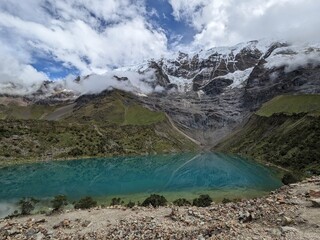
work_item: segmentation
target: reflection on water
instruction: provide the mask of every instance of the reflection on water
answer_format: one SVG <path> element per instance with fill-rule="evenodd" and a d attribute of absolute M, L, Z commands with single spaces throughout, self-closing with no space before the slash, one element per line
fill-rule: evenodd
<path fill-rule="evenodd" d="M 31 196 L 41 198 L 51 197 L 59 194 L 63 194 L 75 199 L 87 195 L 98 197 L 106 196 L 174 192 L 176 196 L 181 192 L 221 191 L 243 189 L 247 191 L 256 190 L 267 191 L 272 190 L 280 186 L 281 182 L 274 176 L 270 170 L 256 163 L 233 156 L 210 153 L 204 154 L 189 154 L 163 155 L 139 157 L 119 157 L 104 159 L 93 159 L 30 164 L 8 167 L 0 169 L 0 200 L 8 200 Z"/>

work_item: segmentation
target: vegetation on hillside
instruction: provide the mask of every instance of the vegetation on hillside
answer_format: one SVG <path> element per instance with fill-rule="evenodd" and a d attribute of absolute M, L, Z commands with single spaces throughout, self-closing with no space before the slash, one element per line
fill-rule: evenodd
<path fill-rule="evenodd" d="M 0 103 L 0 119 L 45 119 L 47 115 L 48 115 L 56 110 L 60 106 L 40 105 L 36 105 L 18 106 L 13 104 L 5 105 L 1 105 Z"/>
<path fill-rule="evenodd" d="M 67 109 L 66 116 L 58 121 L 49 121 L 41 119 L 8 118 L 4 120 L 0 120 L 0 165 L 6 165 L 12 163 L 26 161 L 63 159 L 87 157 L 100 157 L 178 152 L 191 151 L 196 149 L 196 145 L 176 131 L 174 129 L 163 113 L 152 111 L 138 104 L 134 97 L 126 93 L 116 91 L 111 93 L 105 93 L 101 95 L 90 96 L 90 101 L 81 98 L 73 110 Z M 45 116 L 52 115 L 49 111 L 55 109 L 49 105 Z M 32 116 L 40 116 L 40 114 Z"/>
<path fill-rule="evenodd" d="M 147 154 L 189 151 L 195 148 L 194 144 L 173 130 L 167 121 L 157 124 L 142 126 L 137 125 L 123 126 L 105 124 L 95 125 L 88 123 L 77 124 L 79 123 L 68 124 L 63 122 L 59 122 L 38 120 L 0 120 L 0 164 L 8 164 L 16 161 L 39 160 L 48 160 L 69 158 L 114 156 Z"/>
<path fill-rule="evenodd" d="M 66 121 L 89 122 L 87 121 L 96 122 L 107 122 L 111 124 L 122 125 L 120 126 L 129 125 L 149 125 L 161 122 L 165 120 L 166 118 L 164 113 L 152 111 L 140 105 L 136 98 L 132 95 L 128 93 L 117 91 L 111 92 L 104 92 L 100 95 L 87 96 L 81 97 L 78 100 L 77 105 L 72 115 L 66 118 Z"/>
<path fill-rule="evenodd" d="M 283 95 L 277 97 L 266 103 L 259 109 L 256 114 L 260 116 L 264 116 L 269 117 L 274 114 L 281 113 L 289 115 L 303 113 L 316 114 L 316 115 L 320 114 L 320 95 Z"/>
<path fill-rule="evenodd" d="M 320 116 L 314 113 L 320 109 L 312 106 L 320 106 L 320 96 L 306 96 L 293 96 L 277 97 L 264 105 L 257 115 L 252 116 L 248 123 L 241 129 L 227 138 L 227 139 L 218 145 L 216 149 L 226 152 L 230 152 L 248 156 L 254 159 L 272 163 L 291 169 L 296 172 L 301 174 L 305 173 L 320 174 Z M 284 113 L 278 113 L 285 102 L 287 107 L 283 109 Z M 299 109 L 305 109 L 306 113 L 300 111 Z M 306 100 L 304 103 L 302 99 Z M 269 115 L 267 117 L 262 115 Z"/>

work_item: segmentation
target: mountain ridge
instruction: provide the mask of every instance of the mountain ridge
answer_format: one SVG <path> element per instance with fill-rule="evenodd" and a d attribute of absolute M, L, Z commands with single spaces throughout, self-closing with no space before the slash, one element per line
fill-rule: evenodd
<path fill-rule="evenodd" d="M 170 58 L 154 59 L 139 65 L 118 69 L 104 75 L 90 75 L 72 80 L 65 80 L 61 82 L 46 82 L 32 95 L 15 97 L 7 94 L 0 97 L 0 116 L 5 119 L 16 104 L 25 105 L 35 109 L 24 114 L 45 119 L 49 116 L 48 120 L 59 120 L 71 115 L 77 115 L 77 110 L 80 102 L 86 99 L 87 103 L 120 91 L 128 92 L 127 96 L 134 99 L 138 105 L 156 112 L 161 112 L 167 116 L 174 126 L 196 142 L 200 142 L 204 148 L 212 148 L 234 131 L 245 124 L 256 111 L 265 103 L 277 96 L 285 94 L 293 95 L 300 94 L 320 94 L 320 48 L 318 44 L 308 45 L 297 45 L 284 42 L 266 41 L 252 41 L 231 47 L 214 48 L 204 51 L 189 54 L 180 52 Z M 15 117 L 19 119 L 23 111 L 20 106 L 15 112 L 19 112 Z M 77 122 L 88 113 L 78 113 Z M 99 117 L 107 120 L 107 108 L 104 115 Z M 105 103 L 97 101 L 96 106 Z M 143 113 L 138 116 L 143 118 Z"/>

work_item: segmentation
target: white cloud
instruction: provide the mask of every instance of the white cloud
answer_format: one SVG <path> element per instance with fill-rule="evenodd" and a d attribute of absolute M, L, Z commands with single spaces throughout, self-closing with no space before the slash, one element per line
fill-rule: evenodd
<path fill-rule="evenodd" d="M 151 82 L 155 80 L 154 77 L 154 71 L 150 70 L 142 74 L 132 71 L 110 71 L 104 74 L 98 75 L 94 74 L 86 78 L 82 78 L 79 82 L 75 82 L 73 76 L 59 82 L 59 84 L 64 85 L 61 87 L 71 90 L 80 94 L 92 94 L 99 93 L 106 89 L 113 89 L 113 88 L 136 93 L 149 94 L 154 91 L 159 91 L 159 86 L 155 86 L 155 89 L 152 85 Z M 116 77 L 122 78 L 126 78 L 126 80 L 117 80 Z"/>
<path fill-rule="evenodd" d="M 157 28 L 162 24 L 153 24 L 148 23 L 150 16 L 160 16 L 161 10 L 153 9 L 148 13 L 145 5 L 147 0 L 29 0 L 25 1 L 7 0 L 0 2 L 0 94 L 13 89 L 12 84 L 15 84 L 16 94 L 32 93 L 43 80 L 49 78 L 46 74 L 38 71 L 34 68 L 35 56 L 39 56 L 60 62 L 66 67 L 77 68 L 82 76 L 94 73 L 104 75 L 98 80 L 92 80 L 92 84 L 100 87 L 104 86 L 119 85 L 110 75 L 113 68 L 140 63 L 149 58 L 158 58 L 168 53 L 166 32 L 174 50 L 187 49 L 209 48 L 214 46 L 231 45 L 244 41 L 262 38 L 278 38 L 299 41 L 320 41 L 320 31 L 317 31 L 320 21 L 318 16 L 320 8 L 320 1 L 316 0 L 191 0 L 168 0 L 173 8 L 173 15 L 177 21 L 184 21 L 193 26 L 197 33 L 189 46 L 180 45 L 181 36 L 176 34 L 173 29 L 164 29 Z M 143 93 L 151 90 L 139 81 L 134 81 L 140 77 L 130 75 L 133 79 L 131 83 L 136 85 Z M 93 87 L 85 86 L 94 91 Z M 54 71 L 54 65 L 49 67 Z M 105 81 L 112 81 L 108 85 Z"/>
<path fill-rule="evenodd" d="M 284 67 L 284 71 L 288 73 L 293 71 L 302 67 L 315 67 L 320 65 L 320 56 L 319 45 L 312 46 L 312 45 L 307 46 L 303 46 L 288 47 L 282 48 L 275 50 L 272 54 L 267 60 L 266 67 L 271 69 L 273 68 Z M 277 54 L 284 51 L 291 52 L 291 54 Z"/>
<path fill-rule="evenodd" d="M 7 31 L 8 35 L 1 34 L 0 39 L 8 42 L 8 37 L 15 38 L 19 43 L 24 42 L 23 49 L 29 49 L 29 56 L 33 51 L 45 53 L 51 55 L 57 60 L 62 62 L 67 66 L 73 66 L 80 70 L 81 74 L 98 73 L 102 73 L 111 68 L 117 66 L 127 65 L 140 62 L 150 56 L 159 57 L 167 51 L 167 40 L 165 35 L 161 29 L 155 29 L 147 23 L 144 17 L 145 11 L 143 5 L 143 1 L 136 1 L 134 5 L 130 0 L 92 0 L 84 1 L 68 0 L 44 1 L 34 0 L 19 2 L 12 0 L 0 2 L 0 31 Z M 13 41 L 10 46 L 14 49 L 17 48 Z"/>
<path fill-rule="evenodd" d="M 194 40 L 192 46 L 195 48 L 208 48 L 213 46 L 232 45 L 244 41 L 263 38 L 278 38 L 293 41 L 317 41 L 320 37 L 320 32 L 316 30 L 320 23 L 319 13 L 320 7 L 320 1 L 316 0 L 214 0 L 193 0 L 189 1 L 179 0 L 169 0 L 173 8 L 173 14 L 177 19 L 186 21 L 200 32 L 194 36 Z"/>
<path fill-rule="evenodd" d="M 33 67 L 29 64 L 23 63 L 22 58 L 20 62 L 15 58 L 11 54 L 8 50 L 4 48 L 0 48 L 0 94 L 24 95 L 33 93 L 38 90 L 44 80 L 46 80 L 49 78 L 43 73 L 38 71 Z"/>

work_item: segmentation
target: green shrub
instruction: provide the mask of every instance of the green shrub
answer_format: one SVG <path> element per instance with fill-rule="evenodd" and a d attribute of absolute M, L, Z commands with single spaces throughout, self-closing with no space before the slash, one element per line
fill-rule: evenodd
<path fill-rule="evenodd" d="M 30 215 L 31 211 L 33 211 L 35 207 L 34 205 L 36 204 L 30 199 L 24 198 L 19 201 L 20 211 L 21 209 L 21 215 Z"/>
<path fill-rule="evenodd" d="M 135 202 L 133 202 L 130 200 L 126 205 L 126 207 L 131 208 L 133 208 L 135 206 Z"/>
<path fill-rule="evenodd" d="M 65 195 L 57 195 L 57 197 L 56 195 L 52 201 L 51 201 L 53 209 L 57 211 L 57 210 L 61 210 L 62 208 L 68 204 L 67 199 Z"/>
<path fill-rule="evenodd" d="M 212 198 L 208 195 L 207 194 L 205 195 L 200 195 L 199 198 L 194 199 L 193 201 L 193 205 L 199 207 L 206 207 L 210 206 L 212 202 Z"/>
<path fill-rule="evenodd" d="M 227 198 L 223 198 L 222 203 L 224 204 L 232 202 L 233 201 Z"/>
<path fill-rule="evenodd" d="M 282 178 L 282 183 L 286 185 L 298 182 L 298 178 L 296 177 L 291 173 L 285 173 L 283 177 Z"/>
<path fill-rule="evenodd" d="M 184 198 L 181 198 L 177 199 L 174 201 L 173 202 L 174 205 L 179 206 L 190 206 L 191 204 L 189 201 Z"/>
<path fill-rule="evenodd" d="M 92 208 L 97 206 L 97 202 L 92 199 L 92 198 L 88 196 L 86 197 L 85 197 L 81 199 L 77 202 L 75 203 L 74 208 L 77 209 L 87 209 Z"/>
<path fill-rule="evenodd" d="M 152 205 L 153 207 L 164 206 L 167 204 L 167 201 L 165 197 L 164 196 L 156 195 L 158 194 L 154 194 L 150 195 L 147 199 L 146 198 L 142 204 L 142 206 L 147 207 L 147 206 Z"/>
<path fill-rule="evenodd" d="M 84 154 L 83 150 L 78 147 L 76 147 L 72 149 L 68 152 L 69 156 L 80 156 Z"/>
<path fill-rule="evenodd" d="M 118 205 L 122 205 L 123 201 L 121 201 L 121 198 L 112 198 L 111 203 L 110 205 L 113 206 Z"/>

